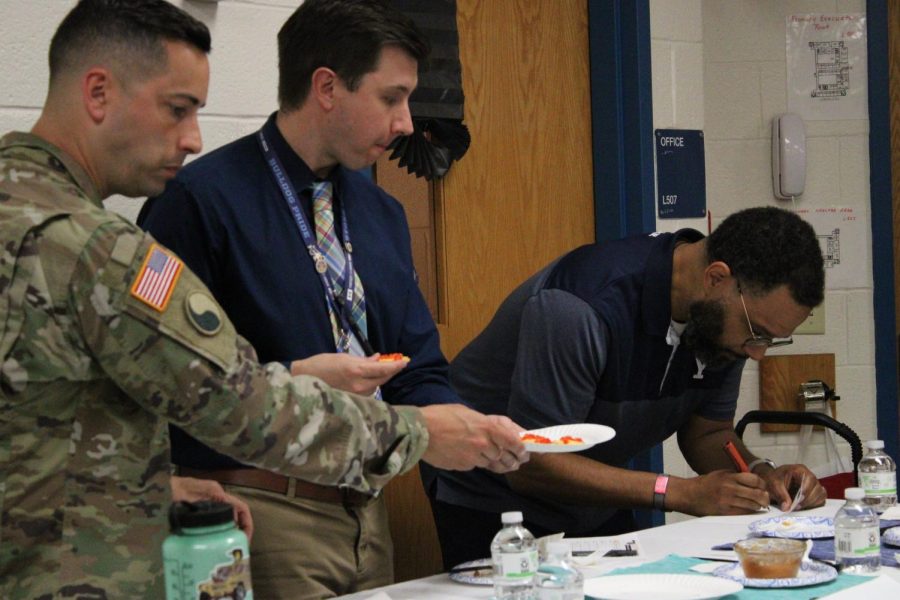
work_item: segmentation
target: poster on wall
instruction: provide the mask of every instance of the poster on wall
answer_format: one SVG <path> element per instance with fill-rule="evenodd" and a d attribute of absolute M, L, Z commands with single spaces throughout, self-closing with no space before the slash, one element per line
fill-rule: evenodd
<path fill-rule="evenodd" d="M 839 289 L 872 288 L 871 270 L 864 268 L 866 261 L 865 251 L 867 240 L 865 233 L 863 218 L 859 210 L 851 207 L 821 207 L 796 209 L 796 213 L 813 227 L 822 250 L 826 276 L 826 289 L 832 290 Z"/>
<path fill-rule="evenodd" d="M 808 120 L 867 119 L 867 55 L 866 18 L 864 14 L 805 14 L 787 16 L 786 21 L 786 47 L 788 110 Z"/>

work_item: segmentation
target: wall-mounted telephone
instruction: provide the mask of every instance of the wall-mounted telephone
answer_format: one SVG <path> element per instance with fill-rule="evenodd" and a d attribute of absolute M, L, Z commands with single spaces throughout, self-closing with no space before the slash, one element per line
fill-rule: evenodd
<path fill-rule="evenodd" d="M 772 125 L 772 168 L 773 188 L 775 196 L 780 199 L 791 199 L 800 195 L 804 192 L 806 173 L 806 140 L 805 127 L 802 119 L 798 114 L 787 113 L 774 117 Z"/>

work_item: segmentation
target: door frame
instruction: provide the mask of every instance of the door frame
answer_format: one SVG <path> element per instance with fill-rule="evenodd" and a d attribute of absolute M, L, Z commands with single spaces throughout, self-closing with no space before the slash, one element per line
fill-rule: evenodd
<path fill-rule="evenodd" d="M 868 71 L 870 201 L 870 217 L 872 225 L 873 289 L 873 306 L 875 325 L 876 424 L 879 438 L 884 440 L 886 453 L 898 457 L 900 428 L 900 411 L 898 407 L 898 379 L 897 334 L 895 308 L 894 243 L 891 154 L 891 110 L 889 37 L 888 33 L 889 13 L 888 3 L 881 0 L 866 0 Z M 893 17 L 898 18 L 900 10 L 894 10 Z M 895 9 L 900 8 L 896 1 L 892 0 Z"/>
<path fill-rule="evenodd" d="M 595 219 L 596 241 L 607 241 L 635 234 L 650 233 L 656 229 L 652 107 L 650 21 L 649 0 L 621 0 L 614 2 L 588 0 Z M 631 469 L 660 473 L 664 471 L 663 445 L 657 445 L 632 459 L 629 464 Z M 658 511 L 634 510 L 636 526 L 645 528 L 664 524 L 664 515 Z"/>

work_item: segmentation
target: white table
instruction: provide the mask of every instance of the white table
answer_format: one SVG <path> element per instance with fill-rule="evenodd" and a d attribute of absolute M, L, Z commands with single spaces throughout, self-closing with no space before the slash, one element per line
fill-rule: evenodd
<path fill-rule="evenodd" d="M 724 516 L 696 518 L 669 525 L 643 530 L 635 533 L 645 556 L 638 558 L 627 557 L 603 559 L 600 565 L 582 569 L 586 577 L 594 577 L 618 568 L 632 566 L 661 559 L 670 554 L 703 558 L 714 557 L 736 559 L 734 553 L 711 551 L 712 546 L 733 542 L 748 535 L 748 524 L 768 515 L 764 513 L 740 516 Z M 445 600 L 490 599 L 493 591 L 491 587 L 461 584 L 450 580 L 446 573 L 340 597 L 345 599 L 364 600 L 378 596 L 379 592 L 387 594 L 391 600 Z M 838 500 L 828 500 L 825 506 L 802 512 L 803 515 L 833 516 L 843 502 Z M 882 568 L 883 573 L 900 582 L 900 568 Z M 781 513 L 773 508 L 769 516 L 775 516 Z"/>

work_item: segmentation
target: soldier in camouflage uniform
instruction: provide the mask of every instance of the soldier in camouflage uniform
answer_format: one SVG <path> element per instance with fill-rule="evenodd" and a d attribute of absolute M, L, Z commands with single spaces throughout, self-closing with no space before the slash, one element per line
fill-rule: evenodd
<path fill-rule="evenodd" d="M 47 103 L 31 134 L 11 133 L 0 139 L 0 520 L 0 596 L 4 598 L 162 598 L 163 591 L 160 545 L 166 534 L 165 515 L 170 500 L 168 422 L 175 423 L 208 445 L 243 462 L 323 484 L 345 486 L 363 494 L 376 494 L 392 476 L 410 469 L 420 457 L 445 468 L 473 468 L 495 449 L 517 451 L 516 443 L 466 428 L 466 416 L 478 414 L 461 406 L 398 407 L 337 391 L 312 377 L 292 378 L 281 364 L 259 365 L 253 348 L 237 334 L 207 290 L 179 259 L 129 222 L 103 209 L 101 199 L 115 193 L 138 195 L 158 193 L 187 155 L 201 150 L 196 111 L 206 100 L 209 40 L 207 28 L 164 0 L 82 0 L 62 22 L 50 47 L 51 79 Z"/>

